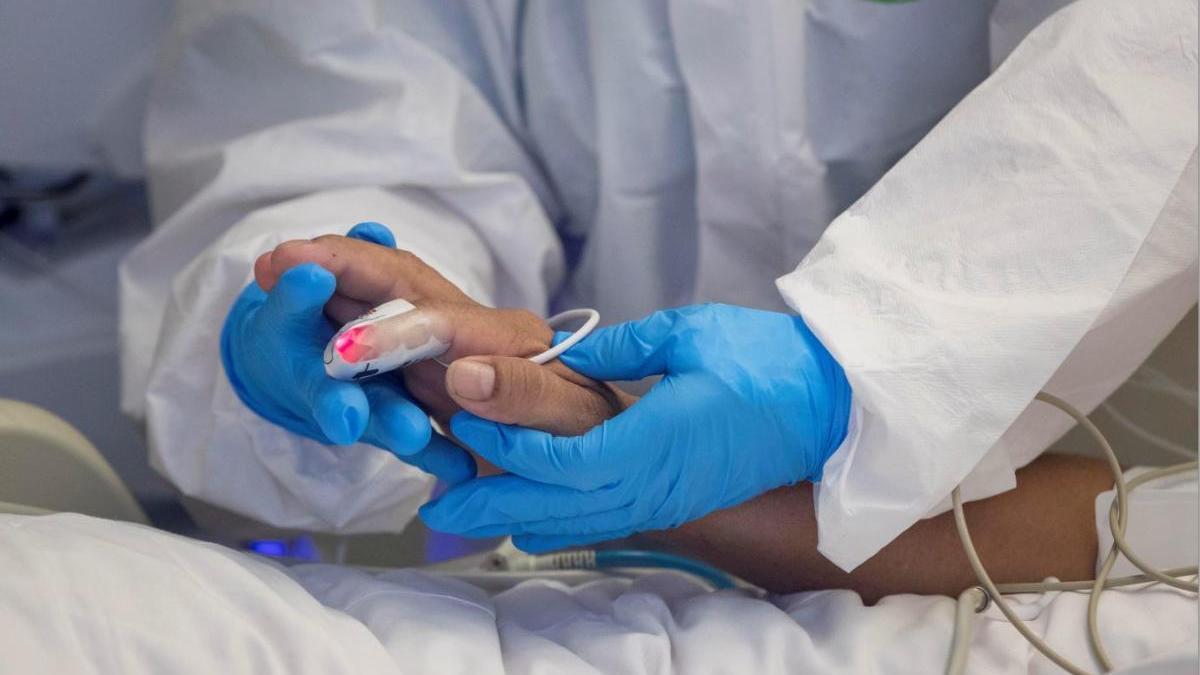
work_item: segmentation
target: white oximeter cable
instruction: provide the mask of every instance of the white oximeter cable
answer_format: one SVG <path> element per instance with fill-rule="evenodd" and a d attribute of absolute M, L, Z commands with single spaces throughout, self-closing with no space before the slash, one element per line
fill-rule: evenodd
<path fill-rule="evenodd" d="M 551 317 L 546 320 L 549 327 L 556 330 L 565 325 L 583 318 L 585 322 L 567 338 L 558 344 L 541 353 L 529 358 L 531 362 L 541 365 L 557 358 L 592 332 L 599 322 L 600 316 L 597 310 L 589 308 L 581 308 L 564 311 Z"/>

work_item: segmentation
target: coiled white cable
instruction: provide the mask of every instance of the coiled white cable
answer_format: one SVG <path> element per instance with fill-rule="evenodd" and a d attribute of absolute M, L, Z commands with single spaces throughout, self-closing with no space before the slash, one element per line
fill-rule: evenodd
<path fill-rule="evenodd" d="M 529 358 L 531 362 L 541 365 L 555 359 L 590 334 L 598 324 L 600 317 L 597 310 L 589 308 L 579 308 L 562 312 L 547 319 L 547 324 L 553 329 L 557 330 L 562 326 L 584 318 L 584 323 L 563 341 L 547 350 Z"/>
<path fill-rule="evenodd" d="M 550 317 L 545 321 L 552 330 L 558 330 L 562 327 L 583 318 L 583 324 L 568 337 L 558 344 L 529 358 L 532 363 L 542 365 L 555 359 L 589 335 L 599 323 L 600 316 L 597 310 L 589 308 L 578 308 L 565 311 Z M 434 357 L 433 361 L 447 368 L 451 365 L 439 357 Z"/>

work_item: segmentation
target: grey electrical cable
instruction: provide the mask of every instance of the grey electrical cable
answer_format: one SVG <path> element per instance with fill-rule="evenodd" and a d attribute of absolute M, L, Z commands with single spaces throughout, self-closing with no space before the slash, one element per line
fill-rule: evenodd
<path fill-rule="evenodd" d="M 1099 444 L 1113 474 L 1116 493 L 1115 503 L 1119 504 L 1119 515 L 1116 528 L 1109 525 L 1114 541 L 1123 536 L 1128 518 L 1128 488 L 1115 453 L 1105 437 L 1086 416 L 1065 401 L 1043 391 L 1034 398 L 1053 405 L 1075 419 Z M 1098 626 L 1098 611 L 1101 594 L 1104 588 L 1104 583 L 1117 559 L 1116 546 L 1109 551 L 1093 584 L 1089 598 L 1087 616 L 1087 625 L 1090 645 L 1104 672 L 1112 671 L 1112 664 L 1100 638 Z"/>
<path fill-rule="evenodd" d="M 1116 497 L 1111 508 L 1109 521 L 1114 541 L 1096 578 L 1090 582 L 1058 582 L 1009 584 L 999 587 L 992 581 L 982 563 L 970 537 L 962 504 L 960 487 L 956 487 L 951 494 L 956 527 L 969 563 L 987 596 L 1031 645 L 1053 662 L 1068 672 L 1078 675 L 1088 675 L 1086 671 L 1071 662 L 1051 647 L 1028 627 L 1002 597 L 1003 593 L 1091 589 L 1088 611 L 1088 635 L 1093 652 L 1106 672 L 1113 668 L 1100 638 L 1097 619 L 1100 594 L 1102 589 L 1142 582 L 1164 582 L 1185 590 L 1196 591 L 1197 582 L 1183 582 L 1173 577 L 1196 575 L 1195 566 L 1162 571 L 1154 570 L 1138 557 L 1128 555 L 1131 550 L 1124 537 L 1128 516 L 1128 491 L 1150 480 L 1197 469 L 1197 463 L 1193 462 L 1152 470 L 1127 483 L 1113 450 L 1105 437 L 1086 416 L 1065 401 L 1047 392 L 1038 392 L 1036 399 L 1053 405 L 1072 417 L 1100 444 L 1114 477 Z M 956 610 L 955 631 L 946 671 L 951 675 L 962 673 L 965 667 L 972 626 L 969 614 L 964 614 L 966 608 L 973 606 L 982 611 L 976 598 L 978 587 L 973 587 L 960 594 Z M 1144 574 L 1109 580 L 1109 576 L 1119 550 Z"/>
<path fill-rule="evenodd" d="M 989 597 L 986 590 L 978 586 L 972 586 L 960 593 L 957 600 L 950 654 L 947 669 L 947 673 L 961 673 L 965 671 L 968 653 L 974 630 L 974 615 L 985 610 L 990 603 Z"/>
<path fill-rule="evenodd" d="M 600 317 L 596 310 L 589 308 L 581 308 L 564 311 L 547 319 L 547 323 L 552 329 L 559 330 L 564 324 L 581 319 L 585 322 L 564 340 L 543 352 L 529 358 L 531 362 L 541 365 L 550 362 L 583 339 L 598 325 Z"/>
<path fill-rule="evenodd" d="M 989 596 L 1013 626 L 1023 637 L 1052 661 L 1074 675 L 1088 675 L 1087 672 L 1077 667 L 1043 641 L 1039 636 L 1035 635 L 1002 598 L 1000 593 L 982 565 L 969 534 L 963 514 L 960 490 L 958 486 L 951 492 L 956 526 L 970 565 L 974 573 Z M 965 657 L 957 670 L 948 670 L 949 675 L 959 675 L 965 666 Z"/>
<path fill-rule="evenodd" d="M 997 584 L 997 588 L 1004 594 L 1034 593 L 1047 592 L 1066 592 L 1086 590 L 1090 590 L 1095 580 L 1085 580 L 1070 582 L 1042 582 Z M 1142 584 L 1154 583 L 1156 579 L 1144 574 L 1132 575 L 1107 579 L 1105 583 L 1106 589 Z M 1163 570 L 1161 573 L 1176 577 L 1196 576 L 1197 572 L 1197 566 L 1186 566 Z"/>
<path fill-rule="evenodd" d="M 1118 551 L 1131 551 L 1124 538 L 1128 517 L 1128 493 L 1130 488 L 1126 481 L 1114 451 L 1104 435 L 1085 415 L 1065 401 L 1046 392 L 1039 392 L 1036 398 L 1055 406 L 1075 419 L 1100 445 L 1114 477 L 1116 497 L 1110 510 L 1110 528 L 1114 541 L 1093 584 L 1089 599 L 1087 619 L 1089 642 L 1093 652 L 1105 672 L 1112 670 L 1113 666 L 1100 637 L 1098 622 L 1098 611 L 1101 594 L 1105 587 L 1105 581 L 1117 559 Z M 1179 586 L 1135 556 L 1127 556 L 1130 562 L 1147 575 L 1183 589 L 1195 591 L 1195 584 Z M 1190 462 L 1158 470 L 1155 478 L 1195 469 L 1196 463 Z M 1144 483 L 1147 479 L 1134 483 L 1134 486 Z M 1112 508 L 1117 510 L 1114 518 Z"/>
<path fill-rule="evenodd" d="M 583 319 L 583 324 L 565 339 L 542 352 L 528 358 L 534 364 L 542 365 L 554 360 L 576 344 L 588 336 L 599 323 L 600 316 L 597 310 L 589 308 L 578 308 L 561 312 L 546 319 L 547 325 L 554 330 L 559 330 L 569 323 Z M 445 368 L 449 368 L 450 364 L 445 361 L 439 356 L 430 359 Z"/>
<path fill-rule="evenodd" d="M 1196 582 L 1175 578 L 1179 575 L 1173 575 L 1155 570 L 1131 550 L 1123 536 L 1118 538 L 1114 536 L 1114 545 L 1134 566 L 1143 571 L 1143 574 L 1167 585 L 1186 591 L 1197 592 L 1200 588 Z M 1150 471 L 1130 481 L 1127 486 L 1131 490 L 1144 483 L 1183 471 L 1197 468 L 1197 462 L 1191 462 Z M 1117 522 L 1116 501 L 1110 506 L 1109 515 L 1110 530 L 1115 528 Z M 1192 573 L 1196 573 L 1196 568 L 1192 568 Z"/>

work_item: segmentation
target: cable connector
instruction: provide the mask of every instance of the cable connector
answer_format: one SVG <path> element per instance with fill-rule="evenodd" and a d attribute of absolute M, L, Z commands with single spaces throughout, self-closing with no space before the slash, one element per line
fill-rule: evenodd
<path fill-rule="evenodd" d="M 596 552 L 592 550 L 574 550 L 545 555 L 529 556 L 530 569 L 538 571 L 553 570 L 587 570 L 596 569 Z"/>
<path fill-rule="evenodd" d="M 592 550 L 573 550 L 541 555 L 531 555 L 520 550 L 511 543 L 511 539 L 507 539 L 494 551 L 485 558 L 483 565 L 486 570 L 497 571 L 528 572 L 562 570 L 587 570 L 596 569 L 596 552 Z"/>

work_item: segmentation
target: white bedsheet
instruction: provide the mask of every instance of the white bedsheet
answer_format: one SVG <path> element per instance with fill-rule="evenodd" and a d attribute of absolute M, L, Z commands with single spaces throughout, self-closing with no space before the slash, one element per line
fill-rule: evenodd
<path fill-rule="evenodd" d="M 632 580 L 612 578 L 574 588 L 536 580 L 494 595 L 450 578 L 406 569 L 377 575 L 331 565 L 307 565 L 288 569 L 238 552 L 144 527 L 69 514 L 37 517 L 0 516 L 0 673 L 475 673 L 937 673 L 943 668 L 951 633 L 952 599 L 897 595 L 869 608 L 847 591 L 803 593 L 763 601 L 733 592 L 708 593 L 689 577 L 668 573 Z M 1102 622 L 1112 657 L 1122 667 L 1167 658 L 1140 672 L 1196 671 L 1197 605 L 1194 599 L 1170 589 L 1154 588 L 1138 593 L 1108 592 L 1102 606 Z M 991 609 L 976 631 L 969 673 L 1056 673 Z M 1084 595 L 1055 594 L 1025 599 L 1032 626 L 1076 660 L 1089 662 L 1083 627 Z"/>

